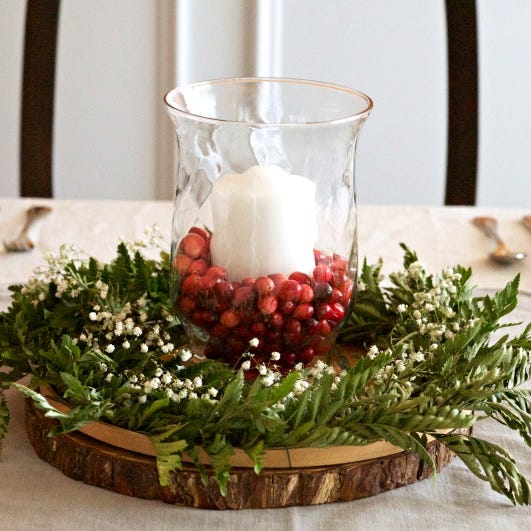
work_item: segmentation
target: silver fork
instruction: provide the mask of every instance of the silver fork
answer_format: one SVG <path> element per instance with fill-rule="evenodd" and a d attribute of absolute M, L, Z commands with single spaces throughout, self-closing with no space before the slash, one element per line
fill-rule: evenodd
<path fill-rule="evenodd" d="M 51 208 L 46 206 L 35 206 L 27 209 L 25 221 L 19 236 L 9 242 L 3 241 L 4 247 L 7 252 L 24 252 L 32 250 L 35 246 L 35 244 L 29 233 L 35 222 L 36 222 L 51 212 Z"/>

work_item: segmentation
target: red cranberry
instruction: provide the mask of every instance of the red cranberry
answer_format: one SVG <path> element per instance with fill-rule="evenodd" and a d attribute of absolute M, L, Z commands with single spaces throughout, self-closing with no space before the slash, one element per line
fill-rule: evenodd
<path fill-rule="evenodd" d="M 248 347 L 248 343 L 245 341 L 231 336 L 226 339 L 226 345 L 228 352 L 234 355 L 233 363 L 237 361 L 241 355 L 246 349 Z"/>
<path fill-rule="evenodd" d="M 215 322 L 216 322 L 218 318 L 216 314 L 211 311 L 207 310 L 205 310 L 201 312 L 201 318 L 202 322 L 208 325 L 210 325 Z"/>
<path fill-rule="evenodd" d="M 187 314 L 190 314 L 195 308 L 195 302 L 193 298 L 187 297 L 182 297 L 178 302 L 178 307 L 179 309 Z"/>
<path fill-rule="evenodd" d="M 277 295 L 282 300 L 298 301 L 300 297 L 302 289 L 299 283 L 294 280 L 287 280 L 282 283 Z"/>
<path fill-rule="evenodd" d="M 344 284 L 341 289 L 343 296 L 344 302 L 348 304 L 349 303 L 352 296 L 353 290 L 353 283 L 351 282 L 349 278 Z"/>
<path fill-rule="evenodd" d="M 318 332 L 320 336 L 325 337 L 329 335 L 331 331 L 330 323 L 326 320 L 320 320 L 319 323 L 318 328 Z"/>
<path fill-rule="evenodd" d="M 301 362 L 305 365 L 309 364 L 314 358 L 315 356 L 315 352 L 313 348 L 309 347 L 298 353 L 297 358 L 297 360 Z"/>
<path fill-rule="evenodd" d="M 199 227 L 193 226 L 189 229 L 189 233 L 193 233 L 198 235 L 202 237 L 207 243 L 211 235 L 205 230 Z"/>
<path fill-rule="evenodd" d="M 333 288 L 327 283 L 321 282 L 315 284 L 313 288 L 314 295 L 314 299 L 319 300 L 327 300 L 330 296 Z"/>
<path fill-rule="evenodd" d="M 331 281 L 333 274 L 331 268 L 326 265 L 322 264 L 316 266 L 313 271 L 313 277 L 317 283 L 327 283 Z"/>
<path fill-rule="evenodd" d="M 314 291 L 313 289 L 310 285 L 304 284 L 302 286 L 301 284 L 301 289 L 300 302 L 303 303 L 308 303 L 312 301 L 314 297 Z"/>
<path fill-rule="evenodd" d="M 281 361 L 283 365 L 291 366 L 295 365 L 295 364 L 297 360 L 297 355 L 293 352 L 290 352 L 282 354 L 281 355 L 280 361 Z"/>
<path fill-rule="evenodd" d="M 278 306 L 278 301 L 276 297 L 272 295 L 268 295 L 259 299 L 257 305 L 261 312 L 262 312 L 266 315 L 269 315 L 276 311 Z"/>
<path fill-rule="evenodd" d="M 226 269 L 221 267 L 215 266 L 211 266 L 206 270 L 205 275 L 207 276 L 215 279 L 226 280 L 228 279 L 228 273 Z"/>
<path fill-rule="evenodd" d="M 268 330 L 266 338 L 267 343 L 269 348 L 273 350 L 279 350 L 281 343 L 281 335 L 279 331 L 277 330 Z"/>
<path fill-rule="evenodd" d="M 253 286 L 255 282 L 255 279 L 252 277 L 244 277 L 241 281 L 242 286 Z"/>
<path fill-rule="evenodd" d="M 289 275 L 289 280 L 293 280 L 300 284 L 301 286 L 312 283 L 311 282 L 311 277 L 305 273 L 296 271 L 298 272 L 294 272 Z"/>
<path fill-rule="evenodd" d="M 245 325 L 239 324 L 239 325 L 234 328 L 233 328 L 232 332 L 233 336 L 244 341 L 249 341 L 252 337 L 250 329 Z"/>
<path fill-rule="evenodd" d="M 338 271 L 333 271 L 333 277 L 331 282 L 333 286 L 337 288 L 341 287 L 347 278 L 344 272 L 340 270 L 336 270 Z"/>
<path fill-rule="evenodd" d="M 262 276 L 257 278 L 255 283 L 255 287 L 260 296 L 264 296 L 269 295 L 273 290 L 275 286 L 273 280 L 268 277 Z"/>
<path fill-rule="evenodd" d="M 342 304 L 336 302 L 331 304 L 321 304 L 317 309 L 317 315 L 319 319 L 333 321 L 336 323 L 342 319 L 345 314 L 345 310 Z"/>
<path fill-rule="evenodd" d="M 312 305 L 305 303 L 303 303 L 298 305 L 295 309 L 293 313 L 293 318 L 300 320 L 306 320 L 312 318 L 314 313 L 314 309 Z"/>
<path fill-rule="evenodd" d="M 294 310 L 296 306 L 295 302 L 291 300 L 285 300 L 284 302 L 283 300 L 279 306 L 279 311 L 284 315 L 290 315 Z"/>
<path fill-rule="evenodd" d="M 307 329 L 309 334 L 316 335 L 323 337 L 325 337 L 330 333 L 331 329 L 326 319 L 322 319 L 318 322 L 316 319 L 312 319 L 310 324 Z"/>
<path fill-rule="evenodd" d="M 206 262 L 202 259 L 197 259 L 192 262 L 191 263 L 188 269 L 188 274 L 193 274 L 204 275 L 208 267 Z"/>
<path fill-rule="evenodd" d="M 179 247 L 184 253 L 193 259 L 200 257 L 206 246 L 205 239 L 197 234 L 193 233 L 188 233 L 181 241 Z"/>
<path fill-rule="evenodd" d="M 258 369 L 254 367 L 251 367 L 243 373 L 245 381 L 250 382 L 250 383 L 254 381 L 258 378 L 259 374 Z"/>
<path fill-rule="evenodd" d="M 233 328 L 237 326 L 240 322 L 240 318 L 237 312 L 231 310 L 227 310 L 223 312 L 220 318 L 220 323 L 227 328 Z"/>
<path fill-rule="evenodd" d="M 267 329 L 266 324 L 261 321 L 257 321 L 259 322 L 254 322 L 251 327 L 251 332 L 252 330 L 253 335 L 259 338 L 265 335 L 267 331 Z"/>
<path fill-rule="evenodd" d="M 302 335 L 299 333 L 286 332 L 282 334 L 282 338 L 284 345 L 291 346 L 289 347 L 294 347 L 300 344 L 302 340 Z"/>
<path fill-rule="evenodd" d="M 323 303 L 318 305 L 315 309 L 315 311 L 317 319 L 322 320 L 328 319 L 328 316 L 331 311 L 331 307 L 328 303 Z"/>
<path fill-rule="evenodd" d="M 215 337 L 220 338 L 226 337 L 229 332 L 228 328 L 220 324 L 217 324 L 211 329 L 210 334 Z"/>
<path fill-rule="evenodd" d="M 268 275 L 268 276 L 274 283 L 276 287 L 278 287 L 284 283 L 284 282 L 289 279 L 283 274 L 276 273 Z"/>
<path fill-rule="evenodd" d="M 332 313 L 331 317 L 328 318 L 336 322 L 339 322 L 345 315 L 345 310 L 344 306 L 340 303 L 336 302 L 331 305 Z"/>
<path fill-rule="evenodd" d="M 291 318 L 290 319 L 286 319 L 283 326 L 283 330 L 286 332 L 294 333 L 298 333 L 297 334 L 301 332 L 301 325 L 299 321 L 295 319 Z"/>
<path fill-rule="evenodd" d="M 199 310 L 194 310 L 190 316 L 190 320 L 195 324 L 199 326 L 201 326 L 203 325 L 202 316 L 202 312 Z"/>
<path fill-rule="evenodd" d="M 229 303 L 232 299 L 235 291 L 233 286 L 231 282 L 226 280 L 224 280 L 214 285 L 214 293 L 216 298 L 219 303 Z"/>
<path fill-rule="evenodd" d="M 218 283 L 218 279 L 207 275 L 199 277 L 198 286 L 199 284 L 199 290 L 205 294 L 206 294 Z"/>
<path fill-rule="evenodd" d="M 201 279 L 200 275 L 190 275 L 185 278 L 181 286 L 181 289 L 184 294 L 193 296 L 199 291 Z"/>
<path fill-rule="evenodd" d="M 330 257 L 326 255 L 320 251 L 316 249 L 314 249 L 314 253 L 315 263 L 316 265 L 323 264 L 329 265 L 330 263 Z"/>
<path fill-rule="evenodd" d="M 343 294 L 339 289 L 335 288 L 333 288 L 332 292 L 328 301 L 332 303 L 336 302 L 343 303 L 344 301 Z"/>
<path fill-rule="evenodd" d="M 269 317 L 269 322 L 274 328 L 278 329 L 282 328 L 284 320 L 281 314 L 277 311 L 274 311 Z"/>
<path fill-rule="evenodd" d="M 333 255 L 332 264 L 332 268 L 333 270 L 337 270 L 346 271 L 346 270 L 348 266 L 348 260 L 340 255 L 335 253 Z"/>
<path fill-rule="evenodd" d="M 254 290 L 252 286 L 242 286 L 235 291 L 234 297 L 232 301 L 233 305 L 237 307 L 247 305 L 249 306 L 253 304 L 255 298 L 255 294 Z"/>
<path fill-rule="evenodd" d="M 175 257 L 174 262 L 174 266 L 175 270 L 179 273 L 179 275 L 183 276 L 187 273 L 189 268 L 193 261 L 194 260 L 185 254 L 179 253 Z"/>

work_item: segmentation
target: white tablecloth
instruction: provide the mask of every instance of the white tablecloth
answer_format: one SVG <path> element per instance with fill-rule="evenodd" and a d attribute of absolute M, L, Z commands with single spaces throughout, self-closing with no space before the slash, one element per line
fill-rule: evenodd
<path fill-rule="evenodd" d="M 493 492 L 487 484 L 477 479 L 458 461 L 454 461 L 433 480 L 427 480 L 370 498 L 346 503 L 269 510 L 213 511 L 175 507 L 159 502 L 131 498 L 73 481 L 35 456 L 25 434 L 23 423 L 23 397 L 9 390 L 8 397 L 12 417 L 0 464 L 0 530 L 62 529 L 99 530 L 115 529 L 248 530 L 396 529 L 511 529 L 531 529 L 531 508 L 514 507 L 503 497 Z M 366 256 L 371 264 L 382 256 L 386 273 L 400 267 L 403 254 L 397 243 L 404 242 L 419 254 L 429 271 L 437 271 L 448 265 L 472 266 L 474 282 L 481 290 L 499 288 L 520 272 L 522 293 L 519 307 L 510 320 L 531 321 L 531 259 L 509 268 L 493 265 L 484 258 L 493 244 L 468 222 L 473 215 L 494 215 L 500 220 L 500 229 L 509 246 L 531 252 L 531 234 L 518 222 L 522 215 L 531 213 L 520 209 L 497 209 L 454 207 L 380 207 L 361 205 L 359 209 L 359 240 L 360 256 Z M 169 242 L 172 206 L 167 202 L 43 201 L 0 199 L 0 239 L 5 239 L 14 234 L 22 222 L 24 209 L 31 204 L 51 204 L 54 210 L 41 226 L 39 244 L 33 252 L 24 254 L 7 254 L 0 250 L 0 309 L 9 303 L 4 289 L 9 283 L 24 281 L 42 260 L 42 253 L 55 250 L 63 243 L 76 243 L 89 253 L 103 259 L 112 258 L 120 234 L 130 240 L 142 236 L 145 227 L 157 222 Z M 512 453 L 524 474 L 531 479 L 531 453 L 515 434 L 491 422 L 481 422 L 474 433 L 502 445 Z"/>

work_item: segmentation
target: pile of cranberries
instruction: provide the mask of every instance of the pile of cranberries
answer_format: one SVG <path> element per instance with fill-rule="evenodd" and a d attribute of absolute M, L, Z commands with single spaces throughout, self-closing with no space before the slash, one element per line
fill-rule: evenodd
<path fill-rule="evenodd" d="M 237 281 L 229 280 L 227 269 L 211 264 L 210 251 L 210 234 L 201 228 L 192 227 L 182 239 L 174 258 L 174 267 L 178 273 L 179 287 L 176 305 L 178 313 L 193 324 L 208 332 L 209 338 L 205 353 L 208 357 L 221 359 L 231 364 L 237 364 L 243 352 L 249 348 L 249 341 L 256 337 L 259 341 L 258 346 L 251 349 L 257 363 L 269 360 L 271 352 L 278 352 L 282 355 L 277 363 L 281 369 L 289 369 L 300 362 L 306 366 L 317 355 L 321 355 L 331 346 L 326 339 L 334 330 L 345 315 L 345 310 L 352 296 L 353 280 L 347 275 L 348 261 L 339 255 L 328 256 L 315 250 L 315 267 L 311 276 L 305 273 L 296 271 L 287 276 L 277 273 L 255 278 L 247 277 Z"/>

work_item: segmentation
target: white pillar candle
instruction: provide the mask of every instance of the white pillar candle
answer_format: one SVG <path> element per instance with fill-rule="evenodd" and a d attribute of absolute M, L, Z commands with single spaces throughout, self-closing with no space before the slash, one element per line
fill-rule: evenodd
<path fill-rule="evenodd" d="M 310 273 L 315 266 L 313 251 L 317 236 L 317 218 L 315 196 L 315 184 L 305 177 L 289 174 L 278 166 L 253 166 L 241 174 L 225 174 L 214 184 L 211 196 L 213 221 L 211 248 L 212 264 L 227 269 L 231 280 L 239 280 L 248 276 L 255 277 L 278 273 L 288 275 L 295 271 Z"/>

